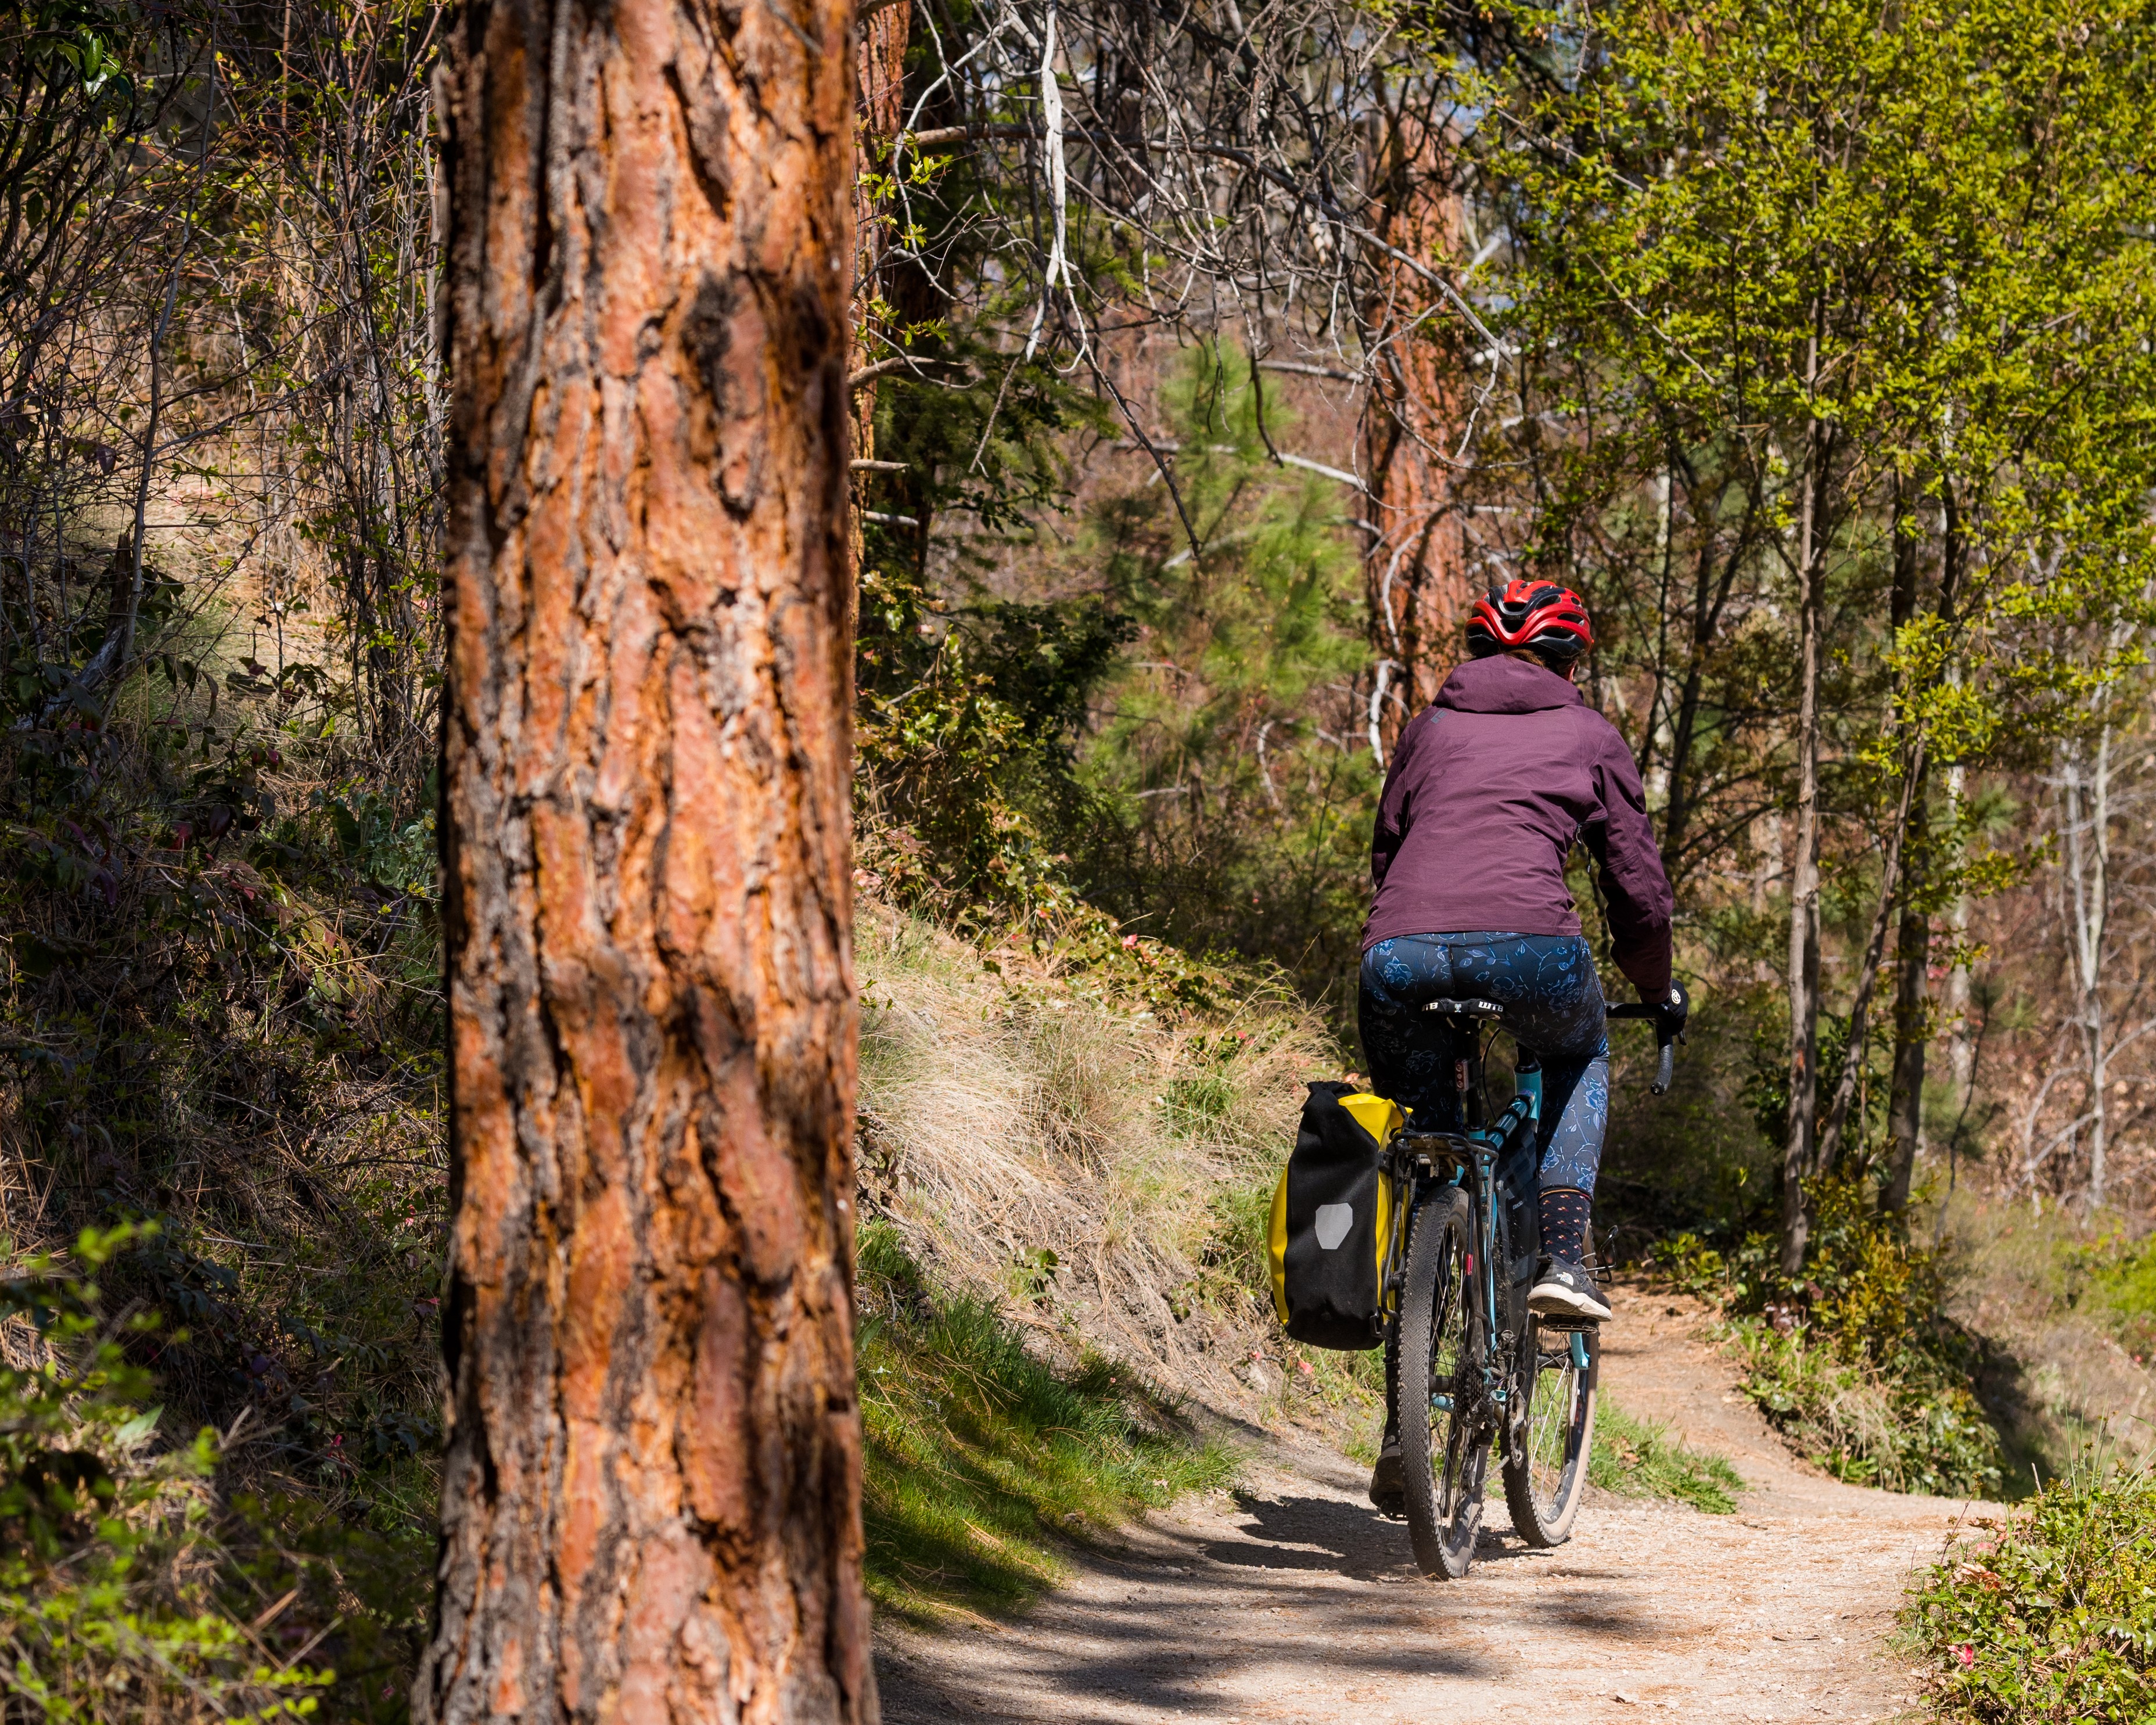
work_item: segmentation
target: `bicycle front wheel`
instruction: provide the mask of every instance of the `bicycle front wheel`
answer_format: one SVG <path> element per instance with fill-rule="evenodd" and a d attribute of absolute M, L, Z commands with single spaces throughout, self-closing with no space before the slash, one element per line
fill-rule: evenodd
<path fill-rule="evenodd" d="M 1599 1360 L 1599 1332 L 1594 1329 L 1559 1331 L 1545 1328 L 1540 1319 L 1530 1316 L 1521 1343 L 1503 1474 L 1507 1500 L 1515 1530 L 1529 1546 L 1548 1548 L 1566 1542 L 1579 1509 L 1589 1471 Z"/>
<path fill-rule="evenodd" d="M 1489 1445 L 1484 1379 L 1486 1343 L 1476 1279 L 1470 1208 L 1466 1194 L 1455 1188 L 1428 1199 L 1416 1209 L 1411 1229 L 1400 1325 L 1396 1410 L 1409 1525 L 1416 1560 L 1426 1575 L 1463 1579 L 1471 1563 L 1480 1529 Z"/>

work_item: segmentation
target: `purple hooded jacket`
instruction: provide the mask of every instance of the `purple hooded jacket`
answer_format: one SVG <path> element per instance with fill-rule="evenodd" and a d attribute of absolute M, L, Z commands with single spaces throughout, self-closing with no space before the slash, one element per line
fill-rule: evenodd
<path fill-rule="evenodd" d="M 1539 935 L 1579 934 L 1582 926 L 1564 881 L 1565 862 L 1574 842 L 1584 842 L 1599 865 L 1617 963 L 1645 998 L 1664 998 L 1671 986 L 1672 895 L 1648 820 L 1640 780 L 1629 750 L 1616 731 L 1564 676 L 1522 660 L 1498 655 L 1469 660 L 1455 669 L 1434 701 L 1402 732 L 1387 778 L 1372 843 L 1373 899 L 1363 932 L 1363 949 L 1390 937 L 1462 931 L 1495 931 Z"/>

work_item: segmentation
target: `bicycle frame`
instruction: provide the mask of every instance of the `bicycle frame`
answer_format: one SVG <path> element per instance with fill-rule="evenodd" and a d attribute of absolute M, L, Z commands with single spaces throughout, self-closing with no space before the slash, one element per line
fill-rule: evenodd
<path fill-rule="evenodd" d="M 1395 1219 L 1386 1262 L 1383 1307 L 1388 1321 L 1396 1321 L 1408 1235 L 1414 1212 L 1430 1194 L 1455 1185 L 1467 1190 L 1473 1223 L 1473 1264 L 1470 1266 L 1491 1347 L 1485 1358 L 1483 1392 L 1494 1409 L 1504 1409 L 1512 1398 L 1510 1342 L 1516 1330 L 1510 1261 L 1503 1265 L 1507 1285 L 1500 1289 L 1497 1166 L 1519 1136 L 1532 1136 L 1539 1122 L 1542 1097 L 1540 1066 L 1528 1065 L 1516 1070 L 1516 1093 L 1494 1122 L 1483 1125 L 1482 1057 L 1479 1046 L 1458 1061 L 1458 1075 L 1467 1122 L 1462 1130 L 1426 1132 L 1403 1127 L 1389 1145 L 1395 1189 Z M 1584 1370 L 1584 1340 L 1575 1335 L 1572 1345 L 1574 1358 Z M 1449 1396 L 1432 1404 L 1442 1411 L 1451 1412 Z"/>

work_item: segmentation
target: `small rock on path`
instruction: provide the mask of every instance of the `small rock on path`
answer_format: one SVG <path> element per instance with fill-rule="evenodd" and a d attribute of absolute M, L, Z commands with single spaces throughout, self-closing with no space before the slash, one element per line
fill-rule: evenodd
<path fill-rule="evenodd" d="M 1626 1409 L 1732 1460 L 1749 1487 L 1736 1516 L 1592 1492 L 1567 1546 L 1532 1552 L 1511 1532 L 1494 1471 L 1481 1553 L 1464 1584 L 1428 1580 L 1413 1565 L 1404 1526 L 1379 1518 L 1363 1498 L 1364 1473 L 1310 1441 L 1276 1441 L 1247 1467 L 1240 1491 L 1189 1501 L 1130 1530 L 1122 1550 L 1081 1554 L 1071 1581 L 1014 1623 L 974 1623 L 934 1635 L 887 1625 L 878 1635 L 886 1725 L 952 1721 L 1101 1725 L 1183 1718 L 1286 1725 L 1429 1725 L 1468 1720 L 1858 1722 L 1917 1716 L 1916 1676 L 1887 1645 L 1911 1569 L 1936 1554 L 1954 1519 L 1990 1507 L 1849 1487 L 1808 1469 L 1787 1454 L 1702 1337 L 1708 1316 L 1696 1302 L 1631 1290 L 1608 1337 L 1603 1384 Z"/>

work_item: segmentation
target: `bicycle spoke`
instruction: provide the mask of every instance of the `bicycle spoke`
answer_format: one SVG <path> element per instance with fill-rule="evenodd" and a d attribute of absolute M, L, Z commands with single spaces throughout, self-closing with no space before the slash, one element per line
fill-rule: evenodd
<path fill-rule="evenodd" d="M 1455 1191 L 1433 1198 L 1419 1211 L 1410 1245 L 1408 1286 L 1402 1307 L 1399 1417 L 1409 1521 L 1419 1563 L 1429 1574 L 1460 1578 L 1471 1565 L 1481 1518 L 1482 1482 L 1490 1435 L 1482 1378 L 1485 1343 L 1476 1321 L 1471 1281 L 1465 1274 L 1472 1235 L 1466 1195 Z"/>
<path fill-rule="evenodd" d="M 1507 1498 L 1516 1528 L 1531 1544 L 1548 1547 L 1567 1538 L 1584 1489 L 1591 1443 L 1597 1344 L 1584 1333 L 1545 1331 L 1535 1322 L 1522 1343 L 1520 1392 L 1527 1404 L 1517 1410 L 1505 1471 Z"/>

